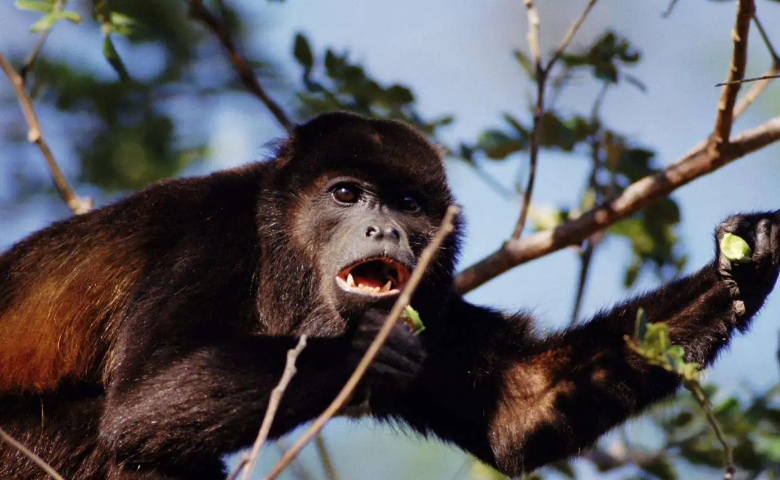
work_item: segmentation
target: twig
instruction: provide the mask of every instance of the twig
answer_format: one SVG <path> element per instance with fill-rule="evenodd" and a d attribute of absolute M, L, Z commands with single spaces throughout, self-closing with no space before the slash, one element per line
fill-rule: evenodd
<path fill-rule="evenodd" d="M 767 49 L 772 57 L 772 67 L 762 76 L 767 78 L 759 81 L 753 85 L 743 97 L 738 102 L 734 110 L 734 119 L 738 118 L 758 97 L 766 88 L 769 84 L 772 78 L 776 78 L 780 71 L 780 56 L 771 42 L 757 15 L 758 14 L 754 14 L 753 20 Z"/>
<path fill-rule="evenodd" d="M 328 420 L 334 416 L 349 400 L 353 392 L 389 335 L 395 323 L 411 300 L 412 295 L 422 279 L 426 269 L 443 241 L 454 229 L 453 222 L 455 216 L 459 210 L 457 206 L 450 206 L 447 211 L 438 231 L 428 246 L 423 250 L 418 263 L 391 310 L 385 322 L 352 374 L 336 397 L 326 409 L 295 442 L 264 479 L 269 480 L 275 479 L 299 453 L 308 442 L 320 432 Z"/>
<path fill-rule="evenodd" d="M 0 439 L 12 447 L 16 449 L 42 469 L 44 472 L 55 480 L 65 480 L 55 469 L 33 452 L 8 434 L 2 429 L 0 429 Z"/>
<path fill-rule="evenodd" d="M 282 376 L 277 386 L 272 390 L 266 412 L 256 439 L 250 452 L 247 456 L 243 458 L 231 476 L 232 478 L 236 478 L 239 470 L 243 469 L 241 480 L 248 480 L 263 447 L 268 437 L 272 423 L 284 393 L 289 384 L 296 372 L 295 362 L 302 350 L 306 347 L 307 335 L 304 334 L 300 337 L 296 346 L 287 352 L 286 362 Z"/>
<path fill-rule="evenodd" d="M 511 238 L 515 241 L 521 237 L 526 223 L 536 178 L 539 151 L 541 142 L 541 129 L 545 111 L 544 99 L 546 84 L 550 71 L 554 65 L 561 57 L 597 0 L 590 0 L 585 9 L 572 25 L 545 67 L 542 63 L 539 51 L 539 16 L 532 0 L 523 0 L 527 10 L 528 24 L 527 40 L 534 64 L 536 87 L 536 102 L 533 114 L 533 127 L 530 138 L 529 153 L 529 161 L 530 165 L 526 187 L 523 192 L 523 200 L 520 215 Z"/>
<path fill-rule="evenodd" d="M 599 0 L 590 0 L 586 7 L 567 32 L 560 45 L 547 64 L 545 68 L 546 73 L 548 73 L 564 52 L 581 26 L 595 4 Z"/>
<path fill-rule="evenodd" d="M 321 433 L 315 437 L 315 444 L 325 475 L 328 480 L 339 480 L 339 477 L 336 471 L 324 440 Z"/>
<path fill-rule="evenodd" d="M 571 245 L 578 244 L 595 232 L 603 230 L 620 220 L 637 212 L 654 201 L 665 197 L 678 188 L 735 160 L 780 140 L 780 117 L 775 117 L 761 125 L 744 131 L 731 139 L 727 148 L 720 154 L 709 147 L 711 142 L 702 142 L 677 161 L 658 173 L 642 178 L 628 187 L 617 197 L 584 213 L 577 218 L 564 222 L 553 230 L 543 231 L 522 239 L 507 241 L 496 251 L 477 263 L 467 268 L 456 277 L 455 285 L 458 292 L 464 294 L 514 267 Z"/>
<path fill-rule="evenodd" d="M 535 181 L 538 159 L 538 155 L 541 139 L 541 123 L 544 113 L 544 97 L 547 74 L 543 67 L 539 49 L 539 16 L 532 0 L 523 0 L 527 10 L 528 26 L 527 41 L 534 65 L 535 79 L 537 88 L 536 95 L 536 102 L 533 113 L 533 128 L 530 136 L 529 155 L 530 166 L 526 186 L 523 191 L 523 200 L 520 215 L 512 235 L 513 240 L 520 238 L 526 223 Z"/>
<path fill-rule="evenodd" d="M 28 133 L 27 138 L 28 142 L 36 144 L 44 157 L 54 184 L 61 197 L 74 214 L 83 214 L 92 209 L 92 200 L 88 198 L 82 198 L 78 197 L 65 178 L 41 132 L 41 129 L 30 98 L 26 92 L 24 79 L 18 74 L 0 52 L 0 66 L 12 84 L 28 126 Z"/>
<path fill-rule="evenodd" d="M 527 12 L 528 30 L 526 38 L 532 58 L 537 69 L 541 67 L 541 62 L 539 46 L 539 33 L 540 21 L 538 13 L 534 5 L 533 0 L 524 0 L 525 7 Z"/>
<path fill-rule="evenodd" d="M 737 7 L 735 26 L 732 32 L 733 49 L 731 62 L 725 86 L 723 88 L 718 104 L 718 110 L 713 135 L 713 147 L 720 151 L 725 147 L 728 142 L 733 122 L 734 109 L 740 84 L 734 82 L 743 78 L 747 60 L 747 47 L 750 22 L 755 13 L 754 0 L 739 0 Z"/>
<path fill-rule="evenodd" d="M 767 80 L 776 78 L 780 78 L 780 75 L 770 75 L 766 74 L 758 77 L 747 78 L 728 82 L 719 83 L 715 85 L 717 87 L 741 84 L 763 80 Z"/>
<path fill-rule="evenodd" d="M 19 76 L 22 78 L 23 82 L 26 80 L 27 75 L 31 69 L 49 35 L 54 24 L 51 24 L 49 27 L 44 29 L 41 33 L 38 40 L 27 57 L 19 72 Z M 51 14 L 55 14 L 63 8 L 64 4 L 64 0 L 56 0 L 53 5 Z"/>
<path fill-rule="evenodd" d="M 684 380 L 682 385 L 691 392 L 704 411 L 705 415 L 715 434 L 718 440 L 722 444 L 725 460 L 725 471 L 724 480 L 733 480 L 736 470 L 733 460 L 732 448 L 726 440 L 721 428 L 717 420 L 714 416 L 711 406 L 702 389 L 700 384 L 696 381 Z"/>
<path fill-rule="evenodd" d="M 223 23 L 202 4 L 202 0 L 187 0 L 190 5 L 189 15 L 193 18 L 202 22 L 216 35 L 227 52 L 234 68 L 244 86 L 265 105 L 282 127 L 288 132 L 292 132 L 294 125 L 281 107 L 271 98 L 260 84 L 256 76 L 245 59 L 239 52 L 232 37 Z"/>
<path fill-rule="evenodd" d="M 742 115 L 747 109 L 759 96 L 766 88 L 769 84 L 772 78 L 776 78 L 779 73 L 780 75 L 780 63 L 770 68 L 764 75 L 765 80 L 760 80 L 751 87 L 740 99 L 734 109 L 734 119 L 736 119 Z"/>

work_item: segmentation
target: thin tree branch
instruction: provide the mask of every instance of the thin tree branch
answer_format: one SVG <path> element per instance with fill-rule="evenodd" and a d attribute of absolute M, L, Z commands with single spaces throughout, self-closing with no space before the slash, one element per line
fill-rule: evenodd
<path fill-rule="evenodd" d="M 747 109 L 759 96 L 766 88 L 769 84 L 772 78 L 776 78 L 780 72 L 780 63 L 773 66 L 761 77 L 765 78 L 756 82 L 740 99 L 734 109 L 734 118 L 735 120 L 741 116 Z"/>
<path fill-rule="evenodd" d="M 571 245 L 578 244 L 591 235 L 637 212 L 651 203 L 667 196 L 678 188 L 735 160 L 780 140 L 780 117 L 776 117 L 761 125 L 744 131 L 732 139 L 721 154 L 710 147 L 712 140 L 703 142 L 676 162 L 656 174 L 648 176 L 632 184 L 616 198 L 586 212 L 577 218 L 565 222 L 552 230 L 539 232 L 527 238 L 507 241 L 496 251 L 484 259 L 467 268 L 456 277 L 455 285 L 458 292 L 464 294 L 470 291 L 514 267 Z"/>
<path fill-rule="evenodd" d="M 539 28 L 540 22 L 538 13 L 532 0 L 523 0 L 527 10 L 528 24 L 527 42 L 534 64 L 536 87 L 536 102 L 533 114 L 533 127 L 530 138 L 529 153 L 529 161 L 530 165 L 526 187 L 523 192 L 523 200 L 520 215 L 511 238 L 515 240 L 521 237 L 526 223 L 534 188 L 536 176 L 541 139 L 541 129 L 545 111 L 544 98 L 548 76 L 551 69 L 563 54 L 597 0 L 590 0 L 585 9 L 572 25 L 559 46 L 549 61 L 546 66 L 542 65 L 539 49 Z"/>
<path fill-rule="evenodd" d="M 24 83 L 26 80 L 27 75 L 32 68 L 39 54 L 51 31 L 53 24 L 41 32 L 41 33 L 36 43 L 23 64 L 19 71 L 19 75 L 22 79 Z M 56 0 L 53 5 L 52 9 L 52 13 L 57 13 L 64 7 L 64 0 Z"/>
<path fill-rule="evenodd" d="M 25 83 L 23 79 L 0 52 L 0 66 L 10 81 L 12 85 L 28 126 L 27 142 L 36 144 L 44 157 L 48 167 L 53 182 L 60 196 L 73 213 L 80 214 L 88 212 L 92 207 L 92 200 L 88 198 L 82 198 L 78 197 L 67 181 L 42 134 L 41 129 L 30 98 L 25 89 Z"/>
<path fill-rule="evenodd" d="M 450 205 L 438 231 L 428 246 L 423 250 L 418 263 L 391 310 L 385 322 L 352 374 L 336 397 L 326 409 L 295 442 L 263 480 L 271 480 L 277 477 L 300 452 L 306 444 L 310 441 L 321 431 L 324 426 L 348 401 L 351 397 L 353 392 L 389 335 L 395 323 L 411 300 L 412 295 L 422 279 L 426 269 L 444 240 L 454 229 L 453 220 L 459 209 L 455 206 Z"/>
<path fill-rule="evenodd" d="M 295 363 L 300 353 L 306 346 L 307 337 L 304 333 L 299 339 L 296 347 L 288 351 L 285 366 L 280 380 L 277 386 L 272 390 L 266 412 L 256 439 L 250 452 L 247 456 L 243 458 L 230 477 L 233 479 L 237 477 L 239 471 L 243 469 L 241 480 L 248 480 L 263 447 L 268 437 L 272 423 L 284 393 L 289 384 L 296 372 Z"/>
<path fill-rule="evenodd" d="M 191 18 L 198 20 L 205 24 L 219 40 L 229 55 L 230 60 L 241 81 L 247 89 L 265 105 L 280 125 L 289 133 L 294 129 L 294 125 L 282 108 L 270 97 L 260 83 L 245 59 L 239 52 L 232 37 L 223 23 L 203 5 L 202 0 L 187 0 L 190 6 L 189 14 Z"/>
<path fill-rule="evenodd" d="M 512 235 L 513 239 L 520 238 L 526 223 L 535 181 L 541 137 L 541 123 L 544 112 L 544 97 L 547 74 L 543 67 L 539 49 L 539 31 L 540 21 L 538 13 L 532 0 L 524 0 L 527 12 L 528 26 L 527 41 L 534 65 L 534 72 L 537 89 L 536 94 L 536 102 L 533 113 L 533 127 L 530 138 L 529 155 L 530 166 L 526 186 L 523 191 L 523 201 L 519 218 Z"/>
<path fill-rule="evenodd" d="M 331 457 L 321 433 L 315 437 L 315 446 L 327 480 L 339 480 L 339 477 L 333 464 Z"/>
<path fill-rule="evenodd" d="M 767 33 L 755 12 L 754 13 L 753 20 L 769 52 L 773 59 L 773 65 L 780 66 L 780 56 L 769 38 Z"/>
<path fill-rule="evenodd" d="M 55 469 L 33 452 L 8 434 L 2 429 L 0 429 L 0 439 L 17 450 L 41 468 L 44 472 L 55 480 L 65 480 Z"/>
<path fill-rule="evenodd" d="M 743 78 L 747 60 L 747 50 L 749 27 L 755 12 L 754 0 L 738 0 L 735 26 L 731 35 L 733 43 L 732 59 L 726 81 L 727 85 L 723 89 L 718 104 L 718 110 L 713 135 L 714 142 L 713 147 L 719 150 L 723 149 L 728 142 L 733 122 L 735 105 L 738 92 L 741 84 L 734 82 Z"/>
<path fill-rule="evenodd" d="M 590 0 L 586 7 L 567 32 L 560 45 L 547 64 L 545 68 L 547 74 L 563 54 L 595 4 L 599 0 Z"/>
<path fill-rule="evenodd" d="M 763 76 L 765 79 L 757 81 L 739 101 L 735 107 L 734 114 L 735 119 L 742 115 L 747 108 L 751 105 L 766 88 L 769 84 L 772 78 L 776 78 L 780 73 L 780 56 L 774 47 L 757 15 L 758 14 L 754 14 L 753 20 L 767 49 L 772 57 L 772 66 Z"/>
<path fill-rule="evenodd" d="M 725 436 L 718 422 L 713 413 L 711 405 L 698 381 L 692 380 L 683 380 L 683 387 L 690 391 L 705 413 L 706 418 L 713 430 L 717 439 L 721 444 L 723 448 L 724 454 L 725 471 L 724 480 L 733 480 L 736 471 L 736 467 L 733 460 L 733 454 L 732 447 L 725 438 Z"/>
<path fill-rule="evenodd" d="M 735 85 L 758 81 L 763 80 L 768 80 L 776 78 L 780 78 L 780 75 L 770 75 L 767 74 L 757 77 L 748 78 L 737 80 L 730 82 L 725 82 L 716 84 L 715 86 L 718 87 L 730 85 Z"/>

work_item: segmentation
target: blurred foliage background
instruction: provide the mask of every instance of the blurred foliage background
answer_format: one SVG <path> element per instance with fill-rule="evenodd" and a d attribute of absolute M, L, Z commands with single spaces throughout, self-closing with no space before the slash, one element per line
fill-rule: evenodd
<path fill-rule="evenodd" d="M 256 78 L 295 122 L 328 110 L 347 110 L 413 124 L 446 149 L 451 180 L 472 224 L 462 267 L 496 247 L 511 232 L 525 184 L 532 119 L 534 73 L 524 39 L 526 25 L 521 1 L 479 4 L 432 2 L 427 7 L 401 2 L 384 14 L 350 1 L 312 3 L 203 0 L 204 6 L 233 38 Z M 163 178 L 198 174 L 264 157 L 263 144 L 284 134 L 264 105 L 245 89 L 213 31 L 191 16 L 191 2 L 170 0 L 20 0 L 0 6 L 0 49 L 18 69 L 27 64 L 25 82 L 55 155 L 79 194 L 93 197 L 99 206 Z M 711 86 L 726 75 L 734 8 L 733 1 L 682 0 L 667 20 L 661 13 L 669 6 L 655 1 L 651 7 L 604 0 L 550 75 L 541 134 L 540 185 L 529 214 L 533 229 L 548 229 L 612 196 L 679 157 L 712 127 L 718 91 Z M 718 179 L 693 190 L 689 203 L 676 196 L 659 201 L 637 214 L 540 267 L 528 266 L 522 283 L 513 273 L 473 293 L 471 299 L 517 308 L 541 297 L 543 307 L 564 320 L 545 324 L 550 329 L 578 321 L 596 307 L 694 268 L 711 254 L 710 230 L 719 219 L 737 209 L 780 208 L 778 149 L 774 147 L 763 162 L 737 163 Z M 675 479 L 681 476 L 708 477 L 720 475 L 722 452 L 694 401 L 684 392 L 670 404 L 606 438 L 582 460 L 545 469 L 533 477 Z M 772 478 L 780 472 L 780 391 L 773 362 L 777 326 L 767 320 L 760 347 L 767 354 L 751 364 L 767 366 L 763 372 L 747 372 L 745 357 L 736 356 L 724 381 L 707 387 L 717 417 L 734 446 L 739 478 Z M 325 432 L 337 478 L 499 478 L 498 474 L 449 447 L 399 436 L 379 427 L 336 421 Z M 30 231 L 69 213 L 53 190 L 39 153 L 26 142 L 27 130 L 10 84 L 0 81 L 0 244 L 6 247 Z M 563 0 L 539 6 L 544 34 L 543 55 L 552 50 L 586 2 Z M 312 448 L 285 475 L 289 478 L 334 477 L 321 458 L 326 447 Z M 776 83 L 769 88 L 745 122 L 780 114 L 780 97 Z M 758 0 L 759 16 L 780 45 L 780 1 Z M 771 65 L 772 55 L 753 32 L 750 69 L 757 74 Z M 733 380 L 758 375 L 760 388 L 744 387 Z M 686 221 L 700 232 L 684 244 Z M 29 54 L 43 37 L 41 53 L 30 63 Z M 351 42 L 336 40 L 344 29 L 354 32 Z M 261 469 L 273 462 L 278 452 L 268 452 Z M 764 316 L 778 318 L 776 300 Z M 691 60 L 701 53 L 710 60 L 698 63 Z M 403 61 L 416 55 L 416 69 Z M 398 39 L 386 33 L 397 27 Z M 433 100 L 416 91 L 418 84 Z M 454 88 L 463 81 L 470 89 Z"/>

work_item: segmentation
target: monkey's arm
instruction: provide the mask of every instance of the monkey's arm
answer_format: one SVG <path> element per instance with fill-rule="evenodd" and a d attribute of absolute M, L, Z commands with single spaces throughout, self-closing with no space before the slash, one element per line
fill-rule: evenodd
<path fill-rule="evenodd" d="M 187 340 L 168 338 L 165 347 L 143 357 L 140 368 L 122 364 L 122 358 L 111 382 L 100 427 L 101 440 L 126 468 L 157 469 L 172 475 L 186 475 L 201 468 L 204 461 L 217 461 L 220 456 L 252 444 L 265 414 L 272 389 L 279 383 L 286 361 L 286 353 L 297 344 L 297 337 L 215 334 L 202 344 L 183 347 Z M 309 337 L 296 362 L 296 373 L 285 392 L 269 433 L 272 438 L 288 431 L 320 414 L 338 393 L 382 325 L 384 316 L 367 314 L 350 334 L 333 337 Z M 388 377 L 397 384 L 407 382 L 418 371 L 420 358 L 399 354 L 410 349 L 420 351 L 420 345 L 408 345 L 409 336 L 396 334 L 407 327 L 399 325 L 379 354 L 368 375 L 380 384 Z M 139 357 L 131 354 L 128 360 Z"/>
<path fill-rule="evenodd" d="M 632 335 L 638 308 L 644 308 L 651 322 L 668 322 L 671 340 L 685 349 L 687 360 L 709 365 L 737 328 L 743 331 L 774 285 L 780 260 L 780 230 L 777 219 L 768 214 L 732 218 L 718 229 L 718 239 L 727 231 L 736 233 L 747 240 L 754 252 L 751 264 L 733 265 L 718 253 L 718 259 L 692 275 L 601 314 L 585 324 L 539 340 L 527 332 L 530 319 L 521 316 L 505 319 L 494 313 L 463 303 L 451 319 L 457 329 L 437 345 L 432 345 L 428 367 L 414 394 L 405 398 L 402 416 L 416 429 L 434 433 L 457 444 L 513 477 L 543 465 L 578 453 L 592 444 L 599 436 L 656 401 L 672 394 L 680 384 L 674 375 L 651 366 L 627 348 L 623 335 Z M 744 301 L 745 311 L 738 315 L 735 301 Z"/>

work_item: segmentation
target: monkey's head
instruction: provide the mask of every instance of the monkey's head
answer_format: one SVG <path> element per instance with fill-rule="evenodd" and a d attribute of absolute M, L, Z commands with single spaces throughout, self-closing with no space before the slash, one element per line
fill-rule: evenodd
<path fill-rule="evenodd" d="M 421 134 L 398 122 L 371 120 L 351 114 L 332 113 L 320 116 L 296 128 L 290 140 L 281 147 L 265 191 L 274 193 L 272 200 L 278 217 L 269 223 L 279 226 L 276 231 L 267 233 L 288 243 L 275 242 L 279 253 L 285 251 L 286 257 L 280 260 L 298 273 L 297 295 L 305 296 L 314 294 L 336 309 L 341 316 L 347 319 L 369 307 L 389 309 L 407 281 L 425 246 L 430 242 L 453 199 L 447 185 L 441 154 Z M 457 238 L 455 234 L 446 243 L 429 269 L 416 297 L 428 296 L 438 304 L 451 293 L 452 273 L 455 261 Z M 298 302 L 314 304 L 313 299 L 298 298 Z"/>

